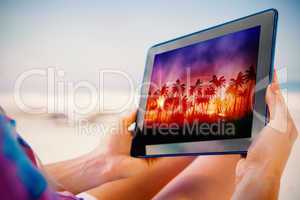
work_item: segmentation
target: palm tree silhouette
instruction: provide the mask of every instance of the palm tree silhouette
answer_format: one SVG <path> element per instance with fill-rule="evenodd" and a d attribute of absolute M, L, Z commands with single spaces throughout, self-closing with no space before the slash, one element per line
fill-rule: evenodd
<path fill-rule="evenodd" d="M 194 95 L 194 94 L 196 91 L 196 86 L 195 85 L 191 85 L 189 90 L 189 94 L 190 96 Z"/>
<path fill-rule="evenodd" d="M 245 81 L 248 85 L 247 88 L 246 97 L 247 95 L 246 100 L 246 106 L 248 110 L 251 110 L 252 106 L 251 104 L 253 97 L 253 91 L 255 83 L 256 77 L 256 73 L 254 68 L 252 64 L 247 71 L 246 69 L 245 76 Z"/>
<path fill-rule="evenodd" d="M 254 68 L 252 64 L 247 71 L 246 69 L 245 76 L 245 81 L 248 82 L 252 80 L 254 80 L 255 82 L 256 77 L 256 73 Z"/>
<path fill-rule="evenodd" d="M 195 88 L 197 93 L 198 94 L 202 92 L 202 86 L 203 82 L 199 79 L 198 78 L 195 84 Z"/>
<path fill-rule="evenodd" d="M 203 86 L 202 87 L 203 82 L 199 79 L 197 79 L 194 86 L 195 89 L 193 94 L 194 104 L 194 108 L 195 106 L 194 110 L 196 110 L 196 111 L 200 109 L 199 104 L 203 104 L 202 100 L 199 99 L 201 99 Z M 203 108 L 203 105 L 202 106 Z"/>
<path fill-rule="evenodd" d="M 234 98 L 235 98 L 236 90 L 236 88 L 233 82 L 230 82 L 229 86 L 226 88 L 227 99 L 231 97 Z M 228 108 L 227 106 L 226 111 L 228 111 L 232 112 L 234 108 L 235 107 L 231 104 L 228 104 Z"/>
<path fill-rule="evenodd" d="M 179 90 L 182 96 L 184 94 L 186 89 L 186 85 L 183 83 L 179 85 Z"/>
<path fill-rule="evenodd" d="M 188 99 L 186 95 L 184 95 L 181 100 L 181 112 L 184 114 L 186 112 L 188 103 Z"/>
<path fill-rule="evenodd" d="M 208 81 L 211 83 L 214 85 L 215 85 L 216 88 L 219 88 L 225 86 L 225 81 L 226 81 L 224 76 L 222 76 L 219 78 L 215 75 L 213 75 L 212 80 Z"/>
<path fill-rule="evenodd" d="M 215 75 L 213 75 L 212 80 L 208 81 L 217 89 L 218 93 L 218 98 L 216 100 L 217 103 L 216 104 L 217 110 L 216 108 L 217 113 L 220 113 L 221 111 L 221 105 L 222 107 L 221 100 L 221 88 L 224 87 L 225 87 L 225 83 L 226 81 L 224 76 L 222 76 L 219 78 Z"/>
<path fill-rule="evenodd" d="M 202 113 L 204 110 L 206 110 L 206 107 L 204 107 L 208 104 L 209 98 L 205 95 L 201 96 L 203 95 L 199 96 L 197 96 L 195 100 L 196 104 L 199 105 L 200 105 Z M 195 110 L 198 111 L 198 110 L 199 109 Z"/>
<path fill-rule="evenodd" d="M 172 92 L 173 96 L 176 96 L 179 92 L 180 85 L 180 81 L 178 78 L 176 81 L 172 86 Z"/>
<path fill-rule="evenodd" d="M 245 81 L 245 75 L 241 72 L 239 72 L 237 76 L 235 77 L 237 78 L 232 78 L 231 77 L 230 82 L 231 80 L 230 85 L 232 88 L 231 87 L 231 92 L 233 92 L 235 98 L 234 99 L 234 104 L 233 108 L 234 112 L 236 112 L 237 100 L 238 96 L 237 92 L 240 87 L 242 87 Z"/>
<path fill-rule="evenodd" d="M 242 86 L 244 84 L 245 80 L 245 75 L 241 72 L 239 72 L 235 79 L 233 78 L 230 79 L 230 80 L 237 88 Z"/>
<path fill-rule="evenodd" d="M 172 104 L 174 104 L 174 109 L 173 109 L 175 112 L 180 111 L 181 107 L 182 107 L 181 103 L 182 105 L 183 98 L 182 98 L 186 89 L 186 86 L 183 82 L 182 84 L 178 78 L 175 83 L 172 86 L 173 99 L 174 103 Z M 177 109 L 175 111 L 175 108 L 180 108 L 179 109 L 179 110 Z"/>
<path fill-rule="evenodd" d="M 239 108 L 237 112 L 237 116 L 238 115 L 244 114 L 242 113 L 246 110 L 244 104 L 246 103 L 242 100 L 244 100 L 247 94 L 247 89 L 241 89 L 237 90 L 237 95 L 240 102 L 239 104 Z"/>
<path fill-rule="evenodd" d="M 211 85 L 205 89 L 204 94 L 206 98 L 205 97 L 206 103 L 206 113 L 208 110 L 208 106 L 211 99 L 215 96 L 216 92 L 216 90 L 214 86 Z"/>
<path fill-rule="evenodd" d="M 160 95 L 165 96 L 168 92 L 168 87 L 165 83 L 160 90 Z"/>

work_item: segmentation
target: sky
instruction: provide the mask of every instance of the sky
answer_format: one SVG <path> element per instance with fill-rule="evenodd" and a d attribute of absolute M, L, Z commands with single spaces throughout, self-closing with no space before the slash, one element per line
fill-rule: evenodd
<path fill-rule="evenodd" d="M 213 75 L 217 75 L 217 77 L 224 76 L 227 81 L 236 77 L 239 72 L 245 72 L 251 65 L 256 69 L 258 54 L 258 50 L 260 34 L 260 26 L 256 26 L 242 31 L 236 32 L 212 39 L 160 54 L 155 56 L 151 80 L 156 86 L 160 87 L 166 83 L 169 84 L 173 84 L 178 79 L 182 82 L 186 82 L 188 73 L 190 73 L 190 80 L 192 82 L 187 84 L 194 84 L 199 79 L 202 81 L 207 81 L 211 80 Z"/>
<path fill-rule="evenodd" d="M 0 37 L 0 93 L 13 91 L 15 81 L 22 72 L 32 69 L 45 69 L 51 66 L 65 71 L 65 79 L 71 81 L 88 80 L 97 85 L 99 79 L 98 72 L 105 69 L 121 70 L 129 75 L 136 84 L 141 82 L 144 69 L 147 50 L 155 44 L 197 31 L 270 8 L 276 8 L 279 12 L 279 22 L 275 61 L 277 68 L 285 67 L 288 74 L 288 81 L 293 82 L 300 82 L 300 69 L 298 62 L 300 47 L 300 29 L 299 25 L 300 17 L 300 3 L 296 0 L 267 0 L 263 1 L 257 0 L 246 1 L 232 0 L 218 0 L 204 1 L 190 0 L 182 1 L 178 0 L 170 1 L 94 1 L 88 0 L 71 1 L 67 0 L 31 1 L 0 0 L 0 24 L 1 28 Z M 116 76 L 107 76 L 105 88 L 112 90 L 124 90 L 128 89 L 126 80 Z M 44 91 L 44 79 L 40 77 L 32 77 L 23 85 L 28 91 L 39 92 Z"/>

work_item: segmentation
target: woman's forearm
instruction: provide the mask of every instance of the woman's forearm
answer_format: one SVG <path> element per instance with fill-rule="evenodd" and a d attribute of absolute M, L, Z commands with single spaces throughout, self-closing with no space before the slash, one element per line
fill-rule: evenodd
<path fill-rule="evenodd" d="M 109 157 L 102 154 L 89 153 L 80 157 L 73 159 L 52 164 L 46 165 L 45 170 L 48 175 L 50 179 L 50 182 L 54 183 L 54 187 L 58 190 L 66 190 L 71 192 L 75 194 L 79 193 L 100 185 L 106 182 L 116 179 L 119 173 L 119 169 L 115 169 L 116 165 L 113 162 Z"/>

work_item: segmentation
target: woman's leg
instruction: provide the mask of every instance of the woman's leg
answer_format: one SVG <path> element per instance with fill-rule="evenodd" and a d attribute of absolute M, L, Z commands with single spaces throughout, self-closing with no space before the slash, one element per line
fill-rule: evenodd
<path fill-rule="evenodd" d="M 235 173 L 235 166 L 240 157 L 236 155 L 229 155 L 227 156 L 203 156 L 199 157 L 187 167 L 186 166 L 191 162 L 189 161 L 176 160 L 182 158 L 166 158 L 160 165 L 145 173 L 129 179 L 113 182 L 89 191 L 90 194 L 100 199 L 116 200 L 119 199 L 150 199 L 155 195 L 154 199 L 160 200 L 177 199 L 223 199 L 230 199 L 234 187 Z M 181 172 L 175 179 L 174 177 L 180 172 Z"/>
<path fill-rule="evenodd" d="M 235 167 L 237 162 L 241 157 L 238 155 L 228 155 L 224 156 L 203 156 L 199 157 L 190 165 L 175 178 L 162 189 L 154 198 L 156 200 L 196 199 L 206 199 L 217 200 L 221 199 L 223 200 L 230 199 L 233 192 L 235 179 Z"/>
<path fill-rule="evenodd" d="M 193 157 L 177 157 L 173 158 L 162 158 L 155 166 L 144 173 L 131 178 L 121 180 L 106 184 L 87 192 L 100 200 L 104 199 L 107 200 L 118 200 L 131 199 L 148 200 L 152 198 L 156 194 L 171 180 L 186 167 L 196 158 Z"/>

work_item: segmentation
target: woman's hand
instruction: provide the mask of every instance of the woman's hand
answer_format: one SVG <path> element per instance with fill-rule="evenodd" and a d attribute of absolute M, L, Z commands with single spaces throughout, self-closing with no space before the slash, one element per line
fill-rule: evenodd
<path fill-rule="evenodd" d="M 298 134 L 294 123 L 289 113 L 283 97 L 281 94 L 276 75 L 274 81 L 267 89 L 266 99 L 270 114 L 270 120 L 267 126 L 262 131 L 251 146 L 246 159 L 239 160 L 236 170 L 236 188 L 232 199 L 277 199 L 280 185 L 280 180 L 294 142 Z"/>
<path fill-rule="evenodd" d="M 111 173 L 112 179 L 116 179 L 125 178 L 135 175 L 142 172 L 147 169 L 153 165 L 159 160 L 164 158 L 156 159 L 152 158 L 147 159 L 135 158 L 130 156 L 130 151 L 132 140 L 132 133 L 128 129 L 131 124 L 135 122 L 136 116 L 136 112 L 133 112 L 128 116 L 121 119 L 116 129 L 109 133 L 108 138 L 106 142 L 104 150 L 102 146 L 100 146 L 94 150 L 91 154 L 94 154 L 94 157 L 100 157 L 105 160 L 105 165 L 107 166 L 107 170 Z"/>

